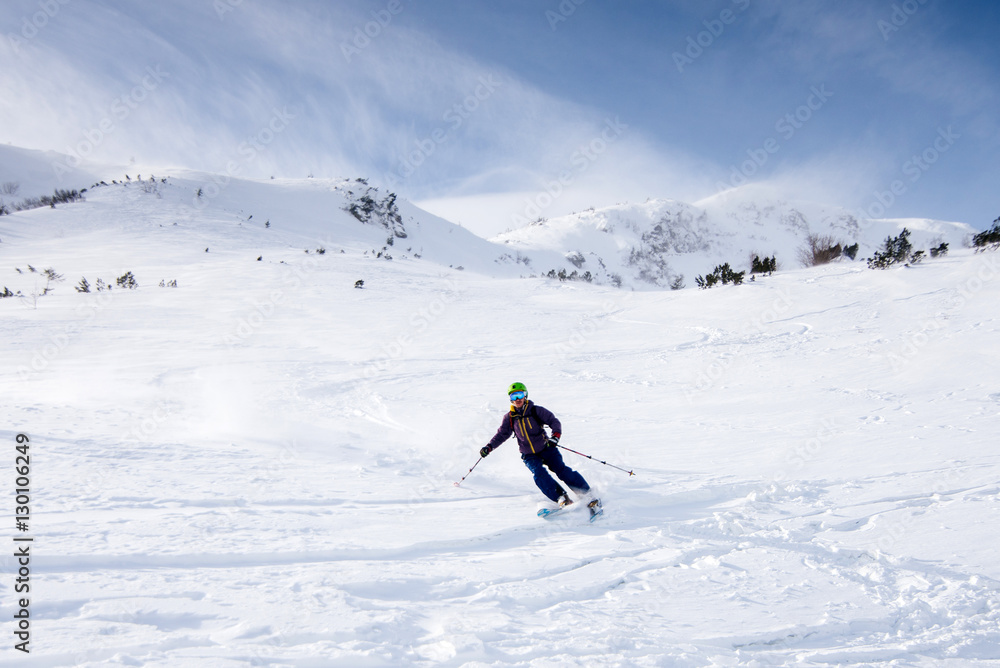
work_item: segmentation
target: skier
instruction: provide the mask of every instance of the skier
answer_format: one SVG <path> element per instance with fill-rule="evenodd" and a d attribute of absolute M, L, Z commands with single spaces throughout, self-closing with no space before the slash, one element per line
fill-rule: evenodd
<path fill-rule="evenodd" d="M 590 487 L 583 476 L 565 464 L 557 446 L 561 433 L 561 424 L 553 413 L 529 400 L 526 386 L 518 381 L 509 385 L 508 394 L 511 404 L 510 412 L 505 415 L 499 429 L 489 443 L 480 450 L 480 456 L 485 457 L 513 434 L 518 442 L 522 460 L 534 476 L 534 482 L 545 496 L 562 507 L 573 503 L 565 489 L 553 479 L 546 467 L 580 497 L 590 496 Z M 599 499 L 592 499 L 588 505 L 593 515 L 601 508 Z M 546 435 L 543 425 L 551 428 L 551 436 Z"/>

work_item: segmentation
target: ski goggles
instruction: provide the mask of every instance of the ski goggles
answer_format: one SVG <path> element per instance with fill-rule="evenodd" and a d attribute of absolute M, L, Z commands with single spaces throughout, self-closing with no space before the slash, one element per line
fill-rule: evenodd
<path fill-rule="evenodd" d="M 524 391 L 517 391 L 509 394 L 510 401 L 513 402 L 518 400 L 525 399 L 528 393 Z"/>

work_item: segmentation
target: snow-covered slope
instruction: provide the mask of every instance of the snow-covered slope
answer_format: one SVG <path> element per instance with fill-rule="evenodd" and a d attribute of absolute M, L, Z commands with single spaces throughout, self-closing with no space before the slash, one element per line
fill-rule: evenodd
<path fill-rule="evenodd" d="M 90 189 L 86 201 L 0 216 L 0 283 L 36 295 L 47 283 L 27 265 L 66 276 L 38 299 L 0 299 L 0 377 L 5 379 L 0 441 L 8 445 L 7 499 L 13 500 L 16 433 L 30 437 L 30 519 L 16 537 L 31 537 L 30 658 L 6 642 L 0 665 L 79 666 L 319 665 L 428 666 L 992 665 L 1000 660 L 1000 571 L 994 555 L 1000 527 L 1000 358 L 997 353 L 1000 255 L 963 250 L 911 267 L 870 272 L 859 262 L 783 272 L 742 286 L 702 291 L 626 291 L 598 285 L 517 278 L 524 265 L 493 263 L 491 245 L 398 205 L 407 236 L 385 245 L 393 224 L 363 223 L 342 208 L 371 194 L 361 182 L 232 181 L 215 194 L 206 175 L 175 174 L 153 184 L 145 181 Z M 605 499 L 606 517 L 591 525 L 577 512 L 546 523 L 534 517 L 540 495 L 510 442 L 481 462 L 458 488 L 508 407 L 504 389 L 515 379 L 563 421 L 563 444 L 596 459 L 563 453 Z M 112 280 L 129 270 L 139 287 L 81 294 L 71 288 L 80 278 Z M 1 559 L 0 598 L 8 615 L 17 602 L 12 548 Z M 471 256 L 484 272 L 447 267 Z M 633 478 L 597 460 L 635 470 Z M 11 503 L 7 536 L 16 535 Z"/>
<path fill-rule="evenodd" d="M 121 168 L 81 161 L 56 152 L 27 149 L 8 145 L 0 145 L 0 199 L 10 205 L 25 198 L 51 195 L 55 189 L 78 190 L 104 178 L 113 178 L 121 174 Z M 1 187 L 7 184 L 16 185 L 14 192 L 7 192 Z"/>
<path fill-rule="evenodd" d="M 799 257 L 810 235 L 826 237 L 843 246 L 859 245 L 858 259 L 870 256 L 888 236 L 897 236 L 904 227 L 910 230 L 916 250 L 934 247 L 945 241 L 953 248 L 963 247 L 975 230 L 964 224 L 938 221 L 859 218 L 845 209 L 812 203 L 768 200 L 751 191 L 743 194 L 739 190 L 723 193 L 693 205 L 672 200 L 653 199 L 641 204 L 619 205 L 541 221 L 501 235 L 493 239 L 525 254 L 542 249 L 559 252 L 571 260 L 578 274 L 589 272 L 596 281 L 636 288 L 665 287 L 678 278 L 693 287 L 695 276 L 709 273 L 716 265 L 728 262 L 736 271 L 749 269 L 753 256 L 775 257 L 782 270 L 802 267 Z"/>
<path fill-rule="evenodd" d="M 225 225 L 235 221 L 254 227 L 272 219 L 295 238 L 272 235 L 294 245 L 323 239 L 363 245 L 375 256 L 428 260 L 454 269 L 459 267 L 498 277 L 562 277 L 633 289 L 663 289 L 677 281 L 694 288 L 694 277 L 710 273 L 715 266 L 727 262 L 737 271 L 750 269 L 752 256 L 775 257 L 781 270 L 800 269 L 802 252 L 810 235 L 847 246 L 858 244 L 858 262 L 880 248 L 886 238 L 909 228 L 915 249 L 928 249 L 947 242 L 952 249 L 965 247 L 976 230 L 965 224 L 921 219 L 868 219 L 838 207 L 807 202 L 777 201 L 750 187 L 728 191 L 694 204 L 654 198 L 642 204 L 625 204 L 537 222 L 487 241 L 396 196 L 365 179 L 319 180 L 252 180 L 172 169 L 145 168 L 146 176 L 170 174 L 167 185 L 152 193 L 161 200 L 159 209 L 148 209 L 159 225 L 164 219 L 211 220 Z M 144 169 L 81 164 L 71 172 L 52 167 L 68 163 L 65 156 L 0 146 L 0 183 L 19 183 L 21 196 L 50 194 L 55 189 L 82 189 L 99 180 L 116 186 L 151 189 L 134 182 Z M 8 208 L 19 198 L 7 195 Z"/>
<path fill-rule="evenodd" d="M 40 224 L 60 238 L 97 235 L 82 243 L 88 250 L 60 268 L 74 276 L 97 272 L 127 270 L 128 260 L 114 255 L 112 239 L 156 237 L 158 244 L 136 252 L 157 256 L 162 246 L 184 247 L 188 251 L 238 253 L 250 260 L 285 262 L 297 252 L 361 253 L 383 260 L 422 260 L 456 270 L 470 269 L 495 275 L 519 275 L 515 263 L 505 256 L 505 249 L 478 237 L 467 230 L 428 213 L 361 179 L 246 180 L 234 177 L 177 170 L 162 171 L 135 169 L 122 170 L 112 176 L 109 170 L 90 170 L 105 175 L 95 182 L 79 180 L 91 172 L 79 172 L 76 180 L 56 179 L 57 188 L 84 191 L 85 203 L 47 214 L 37 209 L 16 213 L 8 224 L 6 239 L 17 239 L 24 228 Z M 3 156 L 20 158 L 21 169 L 6 169 L 9 174 L 23 173 L 27 178 L 6 181 L 19 185 L 16 196 L 8 196 L 8 210 L 26 194 L 52 194 L 52 180 L 45 179 L 49 154 L 27 152 L 29 159 L 9 151 Z M 31 282 L 11 276 L 5 280 L 13 291 Z"/>

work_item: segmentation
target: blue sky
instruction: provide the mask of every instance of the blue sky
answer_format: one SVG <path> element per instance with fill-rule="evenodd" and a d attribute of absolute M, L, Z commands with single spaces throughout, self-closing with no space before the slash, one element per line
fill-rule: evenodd
<path fill-rule="evenodd" d="M 998 93 L 1000 6 L 994 2 L 712 0 L 703 2 L 378 0 L 341 3 L 229 0 L 144 3 L 80 0 L 38 0 L 0 4 L 0 141 L 113 163 L 182 167 L 252 176 L 363 176 L 485 235 L 534 218 L 650 197 L 695 201 L 740 184 L 775 196 L 817 200 L 889 217 L 932 217 L 987 227 L 1000 213 L 997 199 Z"/>

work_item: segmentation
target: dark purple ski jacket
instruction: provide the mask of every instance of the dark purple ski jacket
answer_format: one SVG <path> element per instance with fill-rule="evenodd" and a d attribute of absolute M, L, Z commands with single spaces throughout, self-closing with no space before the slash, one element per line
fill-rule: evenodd
<path fill-rule="evenodd" d="M 545 449 L 548 436 L 544 430 L 543 425 L 549 426 L 556 437 L 561 436 L 561 424 L 552 412 L 527 400 L 521 410 L 512 405 L 508 414 L 504 416 L 502 424 L 495 435 L 488 444 L 491 451 L 497 448 L 512 435 L 515 435 L 521 454 L 535 454 Z"/>

